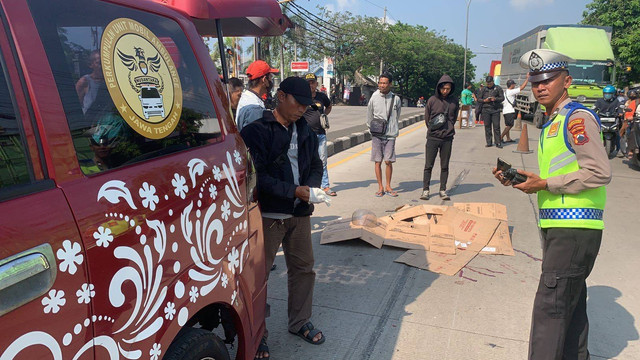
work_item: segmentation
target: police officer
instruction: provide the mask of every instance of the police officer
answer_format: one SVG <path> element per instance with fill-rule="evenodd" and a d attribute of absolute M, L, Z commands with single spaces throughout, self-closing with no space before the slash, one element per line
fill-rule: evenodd
<path fill-rule="evenodd" d="M 587 347 L 588 333 L 588 322 L 586 310 L 587 287 L 585 281 L 592 269 L 600 246 L 604 226 L 603 215 L 606 199 L 605 185 L 611 181 L 611 171 L 607 155 L 602 145 L 602 136 L 596 116 L 580 104 L 569 99 L 567 91 L 572 81 L 566 64 L 574 60 L 558 52 L 543 49 L 535 49 L 521 56 L 520 65 L 528 70 L 534 96 L 550 112 L 549 120 L 543 127 L 538 148 L 539 175 L 527 171 L 517 170 L 528 178 L 526 182 L 512 186 L 528 194 L 537 193 L 543 250 L 542 272 L 534 303 L 530 336 L 529 359 L 590 359 Z M 495 176 L 505 185 L 512 184 L 502 176 L 502 171 L 493 170 Z"/>

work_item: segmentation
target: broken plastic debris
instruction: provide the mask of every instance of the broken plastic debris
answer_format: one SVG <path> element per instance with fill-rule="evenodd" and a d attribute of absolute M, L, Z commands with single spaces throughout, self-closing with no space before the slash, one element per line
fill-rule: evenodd
<path fill-rule="evenodd" d="M 351 222 L 353 225 L 369 227 L 373 227 L 377 226 L 378 221 L 376 215 L 372 211 L 365 209 L 358 209 L 352 214 L 352 218 Z"/>

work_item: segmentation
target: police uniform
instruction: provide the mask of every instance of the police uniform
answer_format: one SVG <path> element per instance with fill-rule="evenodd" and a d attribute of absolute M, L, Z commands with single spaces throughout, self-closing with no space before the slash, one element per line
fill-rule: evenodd
<path fill-rule="evenodd" d="M 540 177 L 547 180 L 547 189 L 538 192 L 539 221 L 543 240 L 543 253 L 542 272 L 534 303 L 530 338 L 529 359 L 587 359 L 588 322 L 586 310 L 587 287 L 585 281 L 592 269 L 600 246 L 604 226 L 603 216 L 606 200 L 606 186 L 611 180 L 611 169 L 607 155 L 603 146 L 599 120 L 595 114 L 578 103 L 567 99 L 561 102 L 541 131 L 538 152 Z M 524 54 L 520 61 L 521 66 L 529 69 L 531 83 L 537 83 L 549 79 L 568 69 L 567 65 L 572 59 L 558 52 L 542 49 L 537 49 Z"/>

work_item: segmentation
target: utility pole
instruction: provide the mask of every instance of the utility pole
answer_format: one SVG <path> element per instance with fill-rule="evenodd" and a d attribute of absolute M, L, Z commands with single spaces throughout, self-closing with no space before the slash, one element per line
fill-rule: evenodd
<path fill-rule="evenodd" d="M 233 52 L 232 57 L 233 55 L 233 77 L 237 77 L 237 52 L 236 37 L 233 37 L 232 40 Z"/>
<path fill-rule="evenodd" d="M 284 36 L 281 36 L 281 40 L 280 59 L 280 63 L 281 77 L 281 81 L 285 79 L 285 69 L 286 71 L 284 60 Z"/>
<path fill-rule="evenodd" d="M 467 87 L 466 86 L 467 81 L 466 77 L 467 59 L 468 44 L 467 46 L 468 39 L 468 30 L 469 10 L 470 4 L 472 0 L 465 0 L 467 5 L 466 8 L 466 19 L 465 40 L 464 58 L 463 73 L 463 88 Z"/>
<path fill-rule="evenodd" d="M 383 31 L 385 30 L 386 24 L 386 19 L 387 9 L 385 5 L 384 9 L 383 24 Z M 384 62 L 381 56 L 380 65 L 380 74 L 382 74 L 384 69 Z"/>
<path fill-rule="evenodd" d="M 294 61 L 297 61 L 297 44 L 294 40 Z"/>

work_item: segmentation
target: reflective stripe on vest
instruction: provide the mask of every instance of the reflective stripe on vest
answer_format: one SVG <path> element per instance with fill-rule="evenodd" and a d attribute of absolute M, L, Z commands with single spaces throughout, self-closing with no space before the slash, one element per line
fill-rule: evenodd
<path fill-rule="evenodd" d="M 556 194 L 543 190 L 538 192 L 538 199 L 540 227 L 545 228 L 561 227 L 566 228 L 581 228 L 604 229 L 603 214 L 606 198 L 606 191 L 604 186 L 583 191 L 578 194 Z M 541 178 L 546 179 L 550 177 L 569 174 L 580 169 L 571 144 L 572 138 L 567 129 L 567 120 L 576 109 L 586 109 L 577 103 L 570 103 L 559 111 L 558 115 L 544 125 L 541 134 L 538 149 L 538 159 Z"/>

